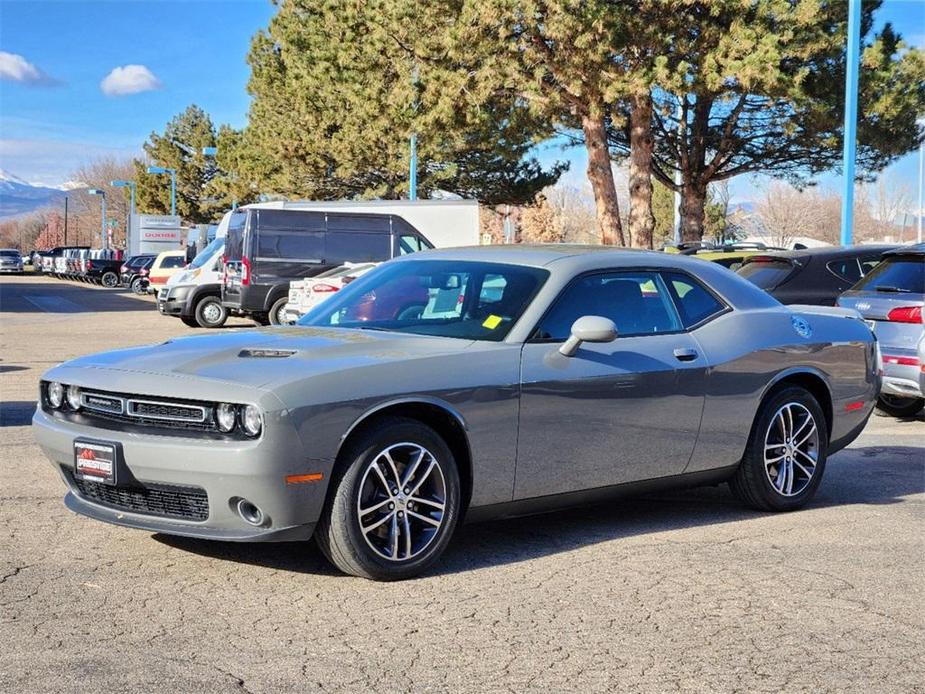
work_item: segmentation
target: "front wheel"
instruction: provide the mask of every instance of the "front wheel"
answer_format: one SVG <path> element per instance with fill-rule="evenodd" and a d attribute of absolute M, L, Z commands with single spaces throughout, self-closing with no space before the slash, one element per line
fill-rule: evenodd
<path fill-rule="evenodd" d="M 404 418 L 387 418 L 379 421 L 364 431 L 345 452 L 343 473 L 332 480 L 333 486 L 315 532 L 316 542 L 335 567 L 348 574 L 378 580 L 400 580 L 420 574 L 438 560 L 449 542 L 458 520 L 460 509 L 460 486 L 458 470 L 450 449 L 435 431 L 418 421 Z"/>
<path fill-rule="evenodd" d="M 198 302 L 195 309 L 195 320 L 200 327 L 207 328 L 219 328 L 223 326 L 227 319 L 228 315 L 227 309 L 223 306 L 219 297 L 213 296 L 207 296 Z"/>
<path fill-rule="evenodd" d="M 881 394 L 878 399 L 876 406 L 878 415 L 900 418 L 905 418 L 914 416 L 925 407 L 925 399 L 921 398 L 909 398 L 885 394 Z"/>
<path fill-rule="evenodd" d="M 187 326 L 193 328 L 197 328 L 201 327 L 197 321 L 194 317 L 181 315 L 180 317 L 181 321 Z"/>
<path fill-rule="evenodd" d="M 821 407 L 811 393 L 801 387 L 788 387 L 773 395 L 762 404 L 751 432 L 744 456 L 730 484 L 735 495 L 747 504 L 760 510 L 773 511 L 789 511 L 802 507 L 813 497 L 820 483 L 825 468 L 828 433 L 826 421 Z"/>

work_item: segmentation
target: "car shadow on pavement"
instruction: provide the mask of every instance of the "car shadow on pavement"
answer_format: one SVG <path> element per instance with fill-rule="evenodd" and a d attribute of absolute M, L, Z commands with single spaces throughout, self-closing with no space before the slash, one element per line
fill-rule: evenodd
<path fill-rule="evenodd" d="M 9 427 L 26 426 L 30 424 L 36 408 L 37 401 L 0 401 L 0 427 Z"/>
<path fill-rule="evenodd" d="M 518 562 L 569 551 L 585 546 L 618 539 L 763 518 L 771 515 L 745 508 L 731 494 L 726 485 L 619 499 L 609 503 L 525 517 L 492 521 L 462 526 L 431 574 L 446 574 Z M 807 509 L 859 504 L 880 505 L 901 503 L 908 495 L 925 493 L 925 465 L 921 448 L 902 446 L 851 448 L 828 461 L 825 478 L 819 492 Z M 338 575 L 312 543 L 247 544 L 225 543 L 155 534 L 155 540 L 182 550 L 220 559 L 264 566 L 278 570 Z"/>
<path fill-rule="evenodd" d="M 63 313 L 153 311 L 153 303 L 144 297 L 134 295 L 126 288 L 106 288 L 94 285 L 61 281 L 60 283 L 38 282 L 22 282 L 5 285 L 0 309 L 0 313 L 46 313 L 50 314 Z"/>

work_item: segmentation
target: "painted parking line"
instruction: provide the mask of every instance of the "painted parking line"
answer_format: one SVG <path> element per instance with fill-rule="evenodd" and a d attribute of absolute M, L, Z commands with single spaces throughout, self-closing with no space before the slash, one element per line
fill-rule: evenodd
<path fill-rule="evenodd" d="M 43 311 L 51 313 L 77 313 L 86 311 L 85 308 L 71 301 L 56 296 L 38 295 L 23 295 L 24 299 Z"/>

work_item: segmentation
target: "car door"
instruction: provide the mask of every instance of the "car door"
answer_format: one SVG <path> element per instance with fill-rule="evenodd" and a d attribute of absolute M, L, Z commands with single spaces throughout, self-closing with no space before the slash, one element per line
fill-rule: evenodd
<path fill-rule="evenodd" d="M 694 337 L 684 327 L 678 308 L 664 279 L 655 271 L 607 271 L 577 277 L 560 295 L 523 348 L 518 451 L 514 498 L 521 499 L 680 474 L 689 461 L 698 434 L 703 405 L 707 361 Z M 574 321 L 585 315 L 600 315 L 615 321 L 619 337 L 610 343 L 583 343 L 571 358 L 558 352 Z"/>

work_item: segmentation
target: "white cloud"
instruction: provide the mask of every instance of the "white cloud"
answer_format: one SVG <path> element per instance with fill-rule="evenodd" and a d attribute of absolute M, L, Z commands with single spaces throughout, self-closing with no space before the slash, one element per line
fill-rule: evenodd
<path fill-rule="evenodd" d="M 49 76 L 21 55 L 0 50 L 0 79 L 35 86 L 54 86 L 59 82 Z"/>
<path fill-rule="evenodd" d="M 101 91 L 108 96 L 117 96 L 133 94 L 160 89 L 163 83 L 144 65 L 132 64 L 115 68 L 100 82 Z"/>

